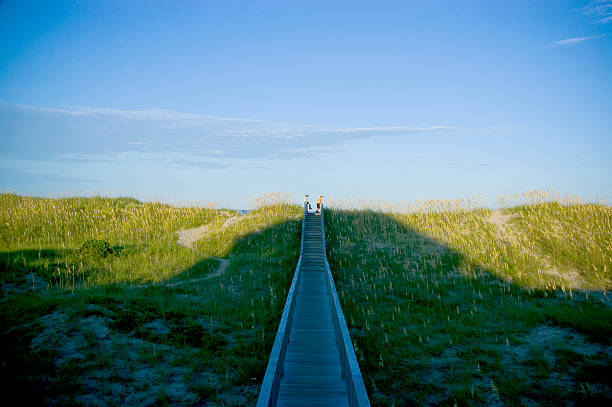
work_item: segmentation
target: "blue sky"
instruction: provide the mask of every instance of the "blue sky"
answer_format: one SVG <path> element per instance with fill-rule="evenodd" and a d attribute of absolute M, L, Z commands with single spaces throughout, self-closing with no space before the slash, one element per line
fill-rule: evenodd
<path fill-rule="evenodd" d="M 339 199 L 363 197 L 400 201 L 479 195 L 492 197 L 535 189 L 552 189 L 588 197 L 612 197 L 612 1 L 404 1 L 400 2 L 256 1 L 47 1 L 5 0 L 0 2 L 0 190 L 41 195 L 84 194 L 122 195 L 179 202 L 212 200 L 222 206 L 246 208 L 252 196 L 272 191 L 292 192 L 298 200 L 304 192 Z"/>

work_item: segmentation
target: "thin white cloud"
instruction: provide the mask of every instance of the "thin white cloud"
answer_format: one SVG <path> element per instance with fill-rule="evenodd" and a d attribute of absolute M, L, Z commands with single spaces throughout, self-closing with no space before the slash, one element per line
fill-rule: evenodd
<path fill-rule="evenodd" d="M 560 40 L 554 42 L 549 46 L 556 47 L 567 47 L 576 45 L 592 40 L 601 38 L 606 36 L 606 34 L 600 34 L 602 35 L 583 37 L 579 37 L 571 38 Z"/>
<path fill-rule="evenodd" d="M 179 121 L 192 121 L 196 122 L 207 121 L 219 121 L 243 123 L 263 123 L 264 121 L 260 120 L 240 118 L 233 118 L 209 115 L 187 113 L 170 110 L 160 109 L 127 110 L 95 107 L 76 107 L 68 109 L 66 108 L 53 108 L 25 105 L 7 103 L 0 100 L 0 104 L 6 106 L 11 106 L 18 109 L 36 111 L 46 113 L 55 113 L 76 116 L 93 116 L 100 115 L 113 116 L 127 119 L 156 120 Z"/>
<path fill-rule="evenodd" d="M 53 108 L 13 104 L 0 101 L 0 105 L 25 110 L 36 111 L 44 113 L 53 113 L 77 116 L 112 116 L 125 119 L 144 120 L 161 120 L 179 123 L 198 124 L 206 122 L 207 126 L 212 121 L 236 123 L 254 124 L 263 126 L 253 129 L 225 130 L 217 130 L 215 135 L 241 138 L 262 137 L 284 139 L 303 138 L 305 134 L 322 132 L 329 133 L 417 132 L 441 131 L 454 131 L 459 129 L 455 127 L 442 125 L 425 127 L 403 126 L 380 126 L 353 128 L 335 128 L 307 125 L 284 124 L 255 119 L 235 118 L 198 114 L 194 114 L 161 109 L 127 110 L 93 107 L 78 107 L 70 109 Z M 147 144 L 143 142 L 128 142 L 132 145 Z"/>
<path fill-rule="evenodd" d="M 612 22 L 612 0 L 595 0 L 586 5 L 585 7 L 578 9 L 582 14 L 590 18 L 593 22 L 601 24 L 606 24 Z"/>
<path fill-rule="evenodd" d="M 447 126 L 414 127 L 402 126 L 375 126 L 377 127 L 354 128 L 347 128 L 328 130 L 333 132 L 340 133 L 350 133 L 391 132 L 416 132 L 445 131 L 455 131 L 459 129 L 457 127 Z"/>
<path fill-rule="evenodd" d="M 195 168 L 208 170 L 215 169 L 225 169 L 229 167 L 227 165 L 216 162 L 197 160 L 186 160 L 176 159 L 169 162 L 170 166 L 175 166 L 181 168 Z"/>
<path fill-rule="evenodd" d="M 93 155 L 109 155 L 136 150 L 145 153 L 174 155 L 178 154 L 195 153 L 221 159 L 242 159 L 263 158 L 286 159 L 340 151 L 342 146 L 350 142 L 384 136 L 415 136 L 427 133 L 456 131 L 456 127 L 444 125 L 420 126 L 333 127 L 247 119 L 238 119 L 157 109 L 139 110 L 124 110 L 92 107 L 68 109 L 53 108 L 8 104 L 0 101 L 0 109 L 8 112 L 6 125 L 11 128 L 10 141 L 5 147 L 4 154 L 18 154 L 19 150 L 29 151 L 38 158 L 59 157 L 63 159 L 84 160 Z M 186 166 L 196 166 L 196 160 L 185 159 L 176 163 Z M 208 163 L 197 166 L 211 168 L 215 165 Z M 84 154 L 68 156 L 64 154 Z"/>
<path fill-rule="evenodd" d="M 296 153 L 300 155 L 314 156 L 323 153 L 333 153 L 337 152 L 344 151 L 344 148 L 337 146 L 309 146 L 307 147 L 288 149 L 285 151 L 292 153 Z"/>
<path fill-rule="evenodd" d="M 116 157 L 107 155 L 92 154 L 72 153 L 56 154 L 54 159 L 69 162 L 117 162 L 118 160 Z"/>
<path fill-rule="evenodd" d="M 223 137 L 228 137 L 248 139 L 254 138 L 277 139 L 281 139 L 290 140 L 304 137 L 305 131 L 299 128 L 276 127 L 271 123 L 269 123 L 269 127 L 259 127 L 252 129 L 222 130 L 215 132 L 215 135 Z"/>
<path fill-rule="evenodd" d="M 187 113 L 170 110 L 160 109 L 127 110 L 93 107 L 78 107 L 69 112 L 75 112 L 83 114 L 106 115 L 116 116 L 128 119 L 157 120 L 184 121 L 211 121 L 209 120 L 246 123 L 262 123 L 263 121 L 259 120 L 240 118 L 232 118 L 208 115 Z"/>
<path fill-rule="evenodd" d="M 87 115 L 88 113 L 57 108 L 39 107 L 35 106 L 7 103 L 3 101 L 0 101 L 0 106 L 3 106 L 9 108 L 11 107 L 16 109 L 46 113 L 64 114 L 76 116 L 83 115 Z"/>
<path fill-rule="evenodd" d="M 358 138 L 371 137 L 386 134 L 388 135 L 395 134 L 421 133 L 439 131 L 455 131 L 459 128 L 451 126 L 434 126 L 424 127 L 402 126 L 382 126 L 351 128 L 335 128 L 315 126 L 307 126 L 285 127 L 275 128 L 274 126 L 267 128 L 258 128 L 242 130 L 217 131 L 215 134 L 219 136 L 247 139 L 287 140 L 288 141 L 308 138 L 309 137 L 326 135 L 331 136 L 353 136 Z"/>

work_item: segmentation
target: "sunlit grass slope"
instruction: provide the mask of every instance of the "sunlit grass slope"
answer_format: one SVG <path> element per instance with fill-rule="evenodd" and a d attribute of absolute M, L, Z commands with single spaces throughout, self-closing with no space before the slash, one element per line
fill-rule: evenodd
<path fill-rule="evenodd" d="M 546 199 L 501 210 L 470 209 L 465 201 L 429 203 L 423 210 L 407 212 L 385 211 L 380 205 L 377 211 L 328 209 L 325 214 L 329 259 L 367 388 L 375 405 L 555 405 L 578 402 L 588 404 L 611 400 L 612 316 L 607 290 L 611 287 L 611 207 L 577 202 L 550 202 Z"/>
<path fill-rule="evenodd" d="M 204 401 L 225 405 L 250 403 L 256 398 L 299 251 L 301 209 L 280 195 L 263 197 L 247 215 L 204 207 L 181 208 L 157 203 L 142 203 L 129 198 L 90 198 L 44 199 L 2 194 L 0 198 L 0 353 L 4 387 L 31 403 L 83 405 L 133 405 L 194 404 Z M 475 209 L 472 201 L 430 201 L 418 210 L 403 211 L 378 205 L 376 211 L 326 210 L 328 255 L 368 390 L 375 405 L 548 405 L 611 401 L 610 376 L 612 317 L 607 292 L 611 285 L 611 209 L 607 206 L 533 195 L 502 210 Z M 198 227 L 189 244 L 179 245 L 177 231 Z"/>
<path fill-rule="evenodd" d="M 83 198 L 44 199 L 2 194 L 0 198 L 0 273 L 2 288 L 0 319 L 2 377 L 14 378 L 2 385 L 33 403 L 83 405 L 127 405 L 195 404 L 206 400 L 221 404 L 244 404 L 256 399 L 299 252 L 301 208 L 286 203 L 288 199 L 280 195 L 264 197 L 246 216 L 230 211 L 198 207 L 182 208 L 156 203 L 141 203 L 132 199 Z M 177 245 L 177 230 L 202 227 L 194 249 Z"/>
<path fill-rule="evenodd" d="M 573 271 L 578 275 L 573 278 L 583 279 L 577 286 L 584 288 L 610 288 L 612 277 L 612 207 L 592 204 L 564 204 L 556 202 L 538 204 L 515 207 L 508 211 L 512 217 L 521 246 L 532 245 L 534 251 L 538 253 L 543 257 L 550 260 L 556 269 Z"/>
<path fill-rule="evenodd" d="M 89 286 L 111 283 L 164 280 L 180 272 L 198 259 L 198 253 L 176 245 L 175 231 L 217 221 L 220 217 L 219 212 L 208 208 L 180 208 L 157 203 L 143 204 L 131 198 L 118 198 L 114 199 L 96 198 L 43 199 L 5 194 L 0 196 L 0 248 L 4 251 L 2 261 L 23 269 L 32 267 L 53 287 Z M 90 239 L 100 239 L 108 242 L 114 247 L 116 255 L 95 257 L 85 256 L 78 250 L 84 242 Z"/>

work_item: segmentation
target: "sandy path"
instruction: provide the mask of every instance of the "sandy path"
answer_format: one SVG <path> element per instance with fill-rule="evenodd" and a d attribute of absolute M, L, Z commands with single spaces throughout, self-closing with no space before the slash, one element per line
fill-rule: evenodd
<path fill-rule="evenodd" d="M 187 284 L 196 283 L 217 277 L 223 274 L 226 270 L 230 263 L 230 261 L 226 259 L 215 257 L 212 258 L 220 262 L 217 268 L 214 272 L 202 277 L 186 280 L 165 284 L 168 287 L 173 287 L 182 285 Z"/>
<path fill-rule="evenodd" d="M 189 249 L 198 250 L 193 247 L 195 242 L 201 239 L 208 234 L 212 230 L 213 224 L 205 225 L 190 229 L 184 230 L 180 230 L 177 232 L 178 236 L 177 244 Z M 223 274 L 226 270 L 230 263 L 230 260 L 216 257 L 211 257 L 219 262 L 217 269 L 213 272 L 203 277 L 181 281 L 173 283 L 167 284 L 168 287 L 172 287 L 191 283 L 195 283 L 217 277 Z M 241 216 L 233 215 L 229 212 L 225 211 L 220 211 L 221 214 L 228 217 L 220 228 L 224 230 L 241 219 Z"/>
<path fill-rule="evenodd" d="M 518 243 L 518 240 L 515 234 L 507 227 L 509 223 L 512 218 L 512 216 L 508 214 L 504 214 L 501 210 L 493 210 L 490 216 L 487 220 L 495 225 L 500 236 L 507 238 L 514 243 Z"/>
<path fill-rule="evenodd" d="M 521 250 L 539 259 L 545 264 L 545 268 L 541 272 L 564 280 L 569 288 L 576 288 L 584 286 L 585 282 L 581 275 L 574 270 L 567 269 L 563 270 L 559 270 L 552 262 L 550 256 L 544 255 L 525 246 L 518 237 L 515 231 L 510 228 L 510 222 L 514 216 L 506 214 L 501 210 L 493 210 L 487 221 L 495 225 L 499 236 L 510 241 L 521 248 Z"/>
<path fill-rule="evenodd" d="M 207 224 L 194 228 L 185 230 L 181 230 L 177 231 L 178 237 L 177 243 L 182 246 L 188 248 L 193 249 L 193 244 L 209 233 L 213 227 L 213 224 Z M 239 221 L 241 217 L 237 215 L 234 215 L 227 218 L 221 228 L 223 230 L 235 223 Z M 228 217 L 229 213 L 227 212 L 220 212 Z"/>

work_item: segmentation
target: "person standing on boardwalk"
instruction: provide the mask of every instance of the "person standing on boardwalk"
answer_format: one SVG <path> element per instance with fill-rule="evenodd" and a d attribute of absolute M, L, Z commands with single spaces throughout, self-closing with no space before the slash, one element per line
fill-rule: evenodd
<path fill-rule="evenodd" d="M 309 201 L 309 195 L 307 194 L 305 195 L 305 199 L 304 203 L 308 212 L 309 211 L 312 209 L 311 205 Z"/>
<path fill-rule="evenodd" d="M 323 198 L 322 194 L 321 197 L 320 195 L 317 202 L 317 206 L 316 213 L 320 213 L 321 212 L 322 196 Z"/>

